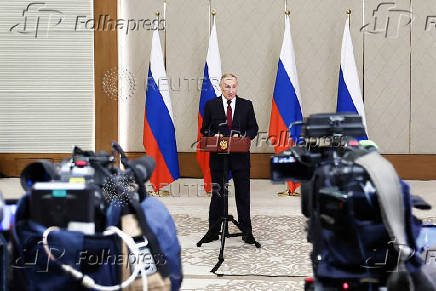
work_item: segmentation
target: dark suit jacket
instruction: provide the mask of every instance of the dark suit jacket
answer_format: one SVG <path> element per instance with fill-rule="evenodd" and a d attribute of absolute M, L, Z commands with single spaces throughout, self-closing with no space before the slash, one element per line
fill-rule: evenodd
<path fill-rule="evenodd" d="M 226 112 L 227 108 L 224 108 L 221 95 L 206 102 L 205 107 L 201 132 L 204 136 L 212 136 L 216 134 L 222 134 L 225 136 L 230 136 L 230 134 L 238 133 L 242 136 L 248 136 L 251 140 L 255 138 L 258 132 L 258 126 L 255 117 L 253 106 L 251 101 L 236 96 L 235 113 L 234 111 L 232 122 L 232 130 L 227 125 Z M 229 169 L 248 169 L 250 166 L 250 157 L 249 153 L 231 153 L 229 159 Z M 224 154 L 211 153 L 210 158 L 210 166 L 211 170 L 222 170 L 222 155 Z"/>

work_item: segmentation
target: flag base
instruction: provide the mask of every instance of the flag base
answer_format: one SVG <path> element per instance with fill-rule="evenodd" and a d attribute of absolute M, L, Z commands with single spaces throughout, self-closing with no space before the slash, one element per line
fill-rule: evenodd
<path fill-rule="evenodd" d="M 149 191 L 147 192 L 148 196 L 155 197 L 168 197 L 170 196 L 170 192 L 166 190 L 158 190 L 160 191 L 155 192 L 157 191 Z"/>
<path fill-rule="evenodd" d="M 301 196 L 301 193 L 297 192 L 292 193 L 290 190 L 287 189 L 283 191 L 277 193 L 277 196 L 282 197 L 286 197 L 290 196 L 299 197 Z"/>

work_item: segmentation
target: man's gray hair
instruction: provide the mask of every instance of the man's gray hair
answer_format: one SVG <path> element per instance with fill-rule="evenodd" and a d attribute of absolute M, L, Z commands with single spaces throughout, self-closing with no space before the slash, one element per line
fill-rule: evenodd
<path fill-rule="evenodd" d="M 224 82 L 222 81 L 229 78 L 234 78 L 237 82 L 238 80 L 237 76 L 231 73 L 226 73 L 222 75 L 220 82 L 220 83 Z"/>

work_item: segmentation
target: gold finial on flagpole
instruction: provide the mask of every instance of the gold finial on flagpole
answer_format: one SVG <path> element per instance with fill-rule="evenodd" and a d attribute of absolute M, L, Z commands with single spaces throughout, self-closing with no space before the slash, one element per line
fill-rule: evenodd
<path fill-rule="evenodd" d="M 211 12 L 211 13 L 214 17 L 216 15 L 216 11 L 214 8 Z"/>
<path fill-rule="evenodd" d="M 347 9 L 346 12 L 349 22 L 349 27 L 351 30 L 351 10 L 349 9 Z"/>
<path fill-rule="evenodd" d="M 290 10 L 286 10 L 285 13 L 285 15 L 290 15 Z"/>
<path fill-rule="evenodd" d="M 160 12 L 158 11 L 154 14 L 158 17 L 160 16 Z"/>

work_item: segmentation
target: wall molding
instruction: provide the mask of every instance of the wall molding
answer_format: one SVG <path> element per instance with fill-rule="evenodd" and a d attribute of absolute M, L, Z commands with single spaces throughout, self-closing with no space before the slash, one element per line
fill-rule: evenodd
<path fill-rule="evenodd" d="M 51 162 L 57 163 L 62 161 L 62 160 L 71 156 L 71 153 L 0 153 L 0 173 L 8 177 L 20 177 L 22 171 L 29 163 L 38 161 L 42 159 L 47 160 Z"/>
<path fill-rule="evenodd" d="M 402 179 L 409 180 L 436 180 L 436 155 L 393 154 L 382 155 L 393 164 L 399 175 Z M 0 153 L 0 173 L 9 177 L 19 177 L 23 168 L 29 163 L 40 159 L 44 159 L 57 163 L 72 155 L 69 153 Z M 195 156 L 195 152 L 178 152 L 179 159 L 181 178 L 202 178 L 202 173 Z M 270 158 L 272 154 L 268 153 L 251 153 L 251 178 L 256 179 L 269 179 L 270 175 Z M 146 154 L 143 152 L 127 152 L 128 159 L 136 159 Z"/>
<path fill-rule="evenodd" d="M 402 179 L 409 180 L 436 180 L 436 155 L 432 154 L 385 154 L 384 157 L 393 164 L 399 175 Z M 270 179 L 270 161 L 271 153 L 251 153 L 251 178 L 256 179 Z M 202 178 L 202 172 L 197 162 L 196 157 L 194 152 L 178 152 L 181 177 Z M 129 158 L 134 159 L 144 155 L 144 153 L 138 152 L 128 152 L 127 154 Z"/>

